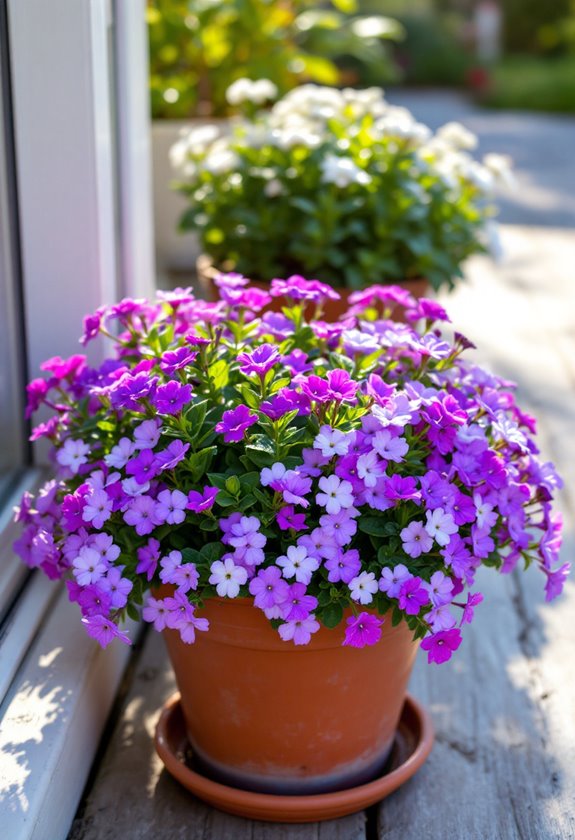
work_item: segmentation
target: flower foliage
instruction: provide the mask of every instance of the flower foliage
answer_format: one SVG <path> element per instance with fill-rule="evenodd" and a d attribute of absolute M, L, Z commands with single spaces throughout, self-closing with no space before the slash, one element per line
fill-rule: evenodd
<path fill-rule="evenodd" d="M 115 342 L 116 356 L 90 368 L 84 356 L 51 359 L 42 366 L 48 376 L 29 385 L 29 412 L 48 405 L 54 415 L 35 429 L 32 438 L 47 437 L 53 444 L 58 473 L 34 498 L 26 493 L 16 515 L 24 528 L 15 548 L 29 567 L 40 567 L 51 579 L 66 577 L 70 598 L 78 603 L 87 632 L 105 645 L 115 638 L 129 640 L 118 628 L 126 614 L 152 622 L 157 630 L 176 629 L 187 643 L 209 626 L 201 611 L 205 598 L 251 597 L 288 643 L 306 644 L 322 624 L 330 628 L 345 620 L 345 644 L 359 647 L 379 641 L 383 621 L 406 621 L 433 662 L 449 660 L 483 595 L 474 589 L 477 569 L 484 564 L 505 573 L 534 561 L 543 572 L 548 601 L 560 593 L 569 565 L 557 566 L 562 527 L 551 501 L 561 483 L 552 465 L 538 460 L 533 419 L 517 407 L 512 386 L 463 358 L 471 343 L 447 330 L 447 315 L 436 302 L 413 299 L 399 287 L 374 287 L 352 295 L 347 315 L 338 324 L 321 321 L 322 303 L 334 290 L 298 276 L 272 282 L 271 294 L 286 298 L 282 313 L 264 311 L 271 298 L 238 275 L 221 275 L 219 302 L 197 301 L 188 289 L 159 294 L 157 301 L 126 300 L 86 318 L 84 344 L 102 333 Z M 389 319 L 394 307 L 402 308 L 407 324 Z"/>
<path fill-rule="evenodd" d="M 451 284 L 461 273 L 461 264 L 469 255 L 495 247 L 492 196 L 497 183 L 509 181 L 508 160 L 492 153 L 479 162 L 469 153 L 476 145 L 476 137 L 456 122 L 445 125 L 434 135 L 404 108 L 388 105 L 379 87 L 355 91 L 307 85 L 292 90 L 267 113 L 235 123 L 231 132 L 212 125 L 193 129 L 172 146 L 171 158 L 179 179 L 179 187 L 191 202 L 181 220 L 181 228 L 198 230 L 204 250 L 219 267 L 230 261 L 237 270 L 255 279 L 284 275 L 286 271 L 314 276 L 336 287 L 362 288 L 384 276 L 390 282 L 425 276 L 435 288 Z"/>

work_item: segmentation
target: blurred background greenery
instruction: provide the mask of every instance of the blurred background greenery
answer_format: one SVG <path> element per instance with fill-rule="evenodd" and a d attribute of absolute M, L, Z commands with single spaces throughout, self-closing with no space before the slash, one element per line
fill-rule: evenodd
<path fill-rule="evenodd" d="M 225 116 L 229 112 L 224 90 L 239 77 L 272 79 L 282 93 L 303 81 L 313 81 L 323 84 L 362 86 L 379 85 L 445 86 L 466 88 L 480 101 L 489 106 L 575 113 L 575 0 L 363 0 L 149 0 L 147 13 L 150 36 L 152 113 L 155 118 L 186 118 L 194 116 Z M 492 49 L 484 47 L 485 38 L 491 39 Z"/>

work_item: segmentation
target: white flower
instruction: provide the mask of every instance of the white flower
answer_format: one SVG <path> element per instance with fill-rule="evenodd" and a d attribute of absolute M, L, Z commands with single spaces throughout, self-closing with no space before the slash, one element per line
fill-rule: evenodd
<path fill-rule="evenodd" d="M 122 481 L 122 489 L 128 496 L 135 497 L 144 494 L 150 489 L 150 482 L 146 482 L 143 484 L 139 484 L 134 477 L 130 477 Z"/>
<path fill-rule="evenodd" d="M 81 465 L 85 464 L 88 460 L 87 455 L 90 451 L 90 447 L 81 440 L 75 440 L 68 438 L 64 443 L 63 447 L 58 450 L 56 457 L 58 463 L 63 466 L 68 467 L 73 474 L 77 473 Z"/>
<path fill-rule="evenodd" d="M 352 599 L 364 605 L 371 603 L 373 599 L 373 595 L 378 591 L 378 583 L 373 572 L 362 572 L 361 574 L 353 578 L 349 583 L 350 594 Z"/>
<path fill-rule="evenodd" d="M 456 148 L 471 150 L 477 147 L 478 141 L 476 135 L 471 132 L 460 123 L 454 121 L 446 124 L 437 131 L 437 136 Z"/>
<path fill-rule="evenodd" d="M 287 468 L 280 462 L 276 462 L 269 468 L 266 467 L 261 470 L 260 475 L 260 482 L 263 487 L 267 486 L 273 482 L 278 481 L 285 475 Z"/>
<path fill-rule="evenodd" d="M 426 531 L 439 545 L 443 547 L 447 546 L 450 540 L 450 536 L 458 531 L 458 527 L 455 523 L 451 514 L 447 513 L 441 508 L 436 508 L 435 510 L 426 512 L 427 521 L 424 526 Z"/>
<path fill-rule="evenodd" d="M 333 183 L 340 188 L 344 188 L 354 183 L 365 185 L 371 182 L 371 177 L 363 170 L 358 167 L 352 159 L 329 154 L 328 153 L 320 165 L 322 172 L 322 181 L 325 183 Z"/>
<path fill-rule="evenodd" d="M 484 155 L 483 164 L 491 173 L 497 182 L 507 187 L 513 187 L 517 184 L 512 171 L 512 160 L 510 156 L 492 153 Z"/>
<path fill-rule="evenodd" d="M 318 147 L 322 141 L 322 137 L 310 127 L 306 125 L 290 127 L 284 129 L 275 129 L 272 133 L 272 142 L 279 148 L 283 150 L 288 150 L 296 146 L 302 146 L 310 149 Z"/>
<path fill-rule="evenodd" d="M 282 184 L 279 180 L 274 178 L 266 183 L 264 189 L 264 193 L 267 197 L 274 198 L 280 195 L 284 194 L 285 190 Z"/>
<path fill-rule="evenodd" d="M 235 565 L 232 558 L 228 556 L 213 563 L 210 568 L 211 574 L 209 580 L 210 583 L 216 585 L 217 594 L 221 597 L 226 597 L 235 598 L 239 593 L 240 586 L 247 582 L 247 572 L 245 568 Z"/>
<path fill-rule="evenodd" d="M 220 175 L 225 174 L 234 169 L 239 165 L 240 161 L 238 155 L 230 149 L 222 148 L 221 149 L 213 150 L 207 155 L 203 162 L 203 168 L 207 171 L 214 175 Z"/>
<path fill-rule="evenodd" d="M 135 447 L 132 441 L 125 437 L 123 437 L 111 450 L 109 454 L 104 459 L 107 466 L 122 469 L 135 451 Z"/>
<path fill-rule="evenodd" d="M 336 475 L 322 476 L 319 481 L 319 487 L 325 492 L 316 494 L 316 501 L 318 505 L 325 507 L 328 514 L 338 514 L 343 509 L 349 508 L 353 506 L 354 497 L 352 491 L 353 489 L 350 481 L 342 480 Z"/>
<path fill-rule="evenodd" d="M 94 549 L 85 546 L 80 549 L 79 555 L 73 561 L 73 571 L 79 585 L 84 586 L 94 583 L 101 579 L 107 571 L 107 566 L 103 561 L 99 552 Z"/>
<path fill-rule="evenodd" d="M 376 451 L 372 450 L 359 456 L 357 463 L 357 473 L 359 478 L 363 480 L 366 488 L 376 487 L 378 478 L 384 474 L 384 470 L 381 463 L 378 458 Z M 382 432 L 378 434 L 384 434 Z"/>
<path fill-rule="evenodd" d="M 334 455 L 346 455 L 351 441 L 348 435 L 338 430 L 334 430 L 329 426 L 325 425 L 321 427 L 320 432 L 316 437 L 314 441 L 313 447 L 320 450 L 323 456 L 330 458 Z"/>
<path fill-rule="evenodd" d="M 283 555 L 277 558 L 276 565 L 282 568 L 282 573 L 284 577 L 288 579 L 295 576 L 297 582 L 305 584 L 306 586 L 310 583 L 313 572 L 319 568 L 319 561 L 315 558 L 309 555 L 305 546 L 289 546 L 287 550 L 287 556 Z"/>
<path fill-rule="evenodd" d="M 267 101 L 275 99 L 278 93 L 278 89 L 274 83 L 267 79 L 262 79 L 254 81 L 247 78 L 240 78 L 231 84 L 227 89 L 226 94 L 226 98 L 229 104 L 236 106 L 248 101 L 260 106 Z"/>

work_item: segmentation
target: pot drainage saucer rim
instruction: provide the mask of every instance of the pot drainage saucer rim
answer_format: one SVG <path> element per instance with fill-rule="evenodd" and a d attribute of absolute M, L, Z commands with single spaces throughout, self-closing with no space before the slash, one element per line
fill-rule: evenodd
<path fill-rule="evenodd" d="M 156 751 L 169 772 L 185 787 L 199 798 L 216 808 L 238 816 L 265 821 L 299 823 L 335 819 L 361 810 L 383 799 L 412 777 L 428 757 L 434 738 L 432 723 L 428 712 L 411 695 L 407 695 L 401 715 L 390 760 L 385 773 L 368 783 L 331 793 L 304 795 L 281 795 L 252 792 L 229 786 L 206 777 L 186 763 L 191 751 L 186 735 L 179 693 L 175 694 L 165 704 L 156 728 L 155 741 Z"/>

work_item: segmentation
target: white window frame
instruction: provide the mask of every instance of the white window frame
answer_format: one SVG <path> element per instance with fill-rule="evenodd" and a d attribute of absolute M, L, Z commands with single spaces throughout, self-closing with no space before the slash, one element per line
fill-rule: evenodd
<path fill-rule="evenodd" d="M 40 362 L 50 356 L 80 352 L 78 341 L 83 315 L 124 296 L 147 296 L 153 294 L 154 280 L 145 11 L 145 0 L 1 0 L 7 7 L 18 196 L 22 281 L 29 378 L 38 375 Z M 69 605 L 65 592 L 34 573 L 29 576 L 10 551 L 15 526 L 7 523 L 9 511 L 0 511 L 0 587 L 4 588 L 5 605 L 20 590 L 0 635 L 0 833 L 11 840 L 59 840 L 67 836 L 130 651 L 118 642 L 104 651 L 83 633 L 76 605 Z M 32 470 L 23 480 L 19 492 L 38 477 Z"/>

